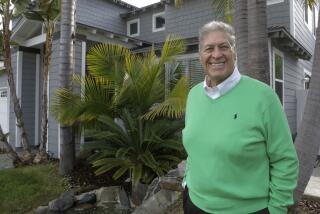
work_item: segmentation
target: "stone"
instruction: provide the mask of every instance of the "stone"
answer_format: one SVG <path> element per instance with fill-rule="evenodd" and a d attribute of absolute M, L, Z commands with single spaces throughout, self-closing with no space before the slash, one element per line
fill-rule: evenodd
<path fill-rule="evenodd" d="M 143 202 L 143 204 L 135 209 L 132 213 L 133 214 L 165 214 L 168 208 L 174 204 L 179 198 L 181 194 L 181 192 L 166 190 L 162 189 L 154 195 L 150 197 L 150 198 Z"/>
<path fill-rule="evenodd" d="M 127 194 L 124 189 L 119 186 L 113 186 L 109 187 L 104 187 L 99 189 L 95 192 L 97 200 L 97 206 L 104 206 L 107 204 L 118 204 L 120 208 L 121 207 L 125 208 L 130 207 L 130 203 Z"/>
<path fill-rule="evenodd" d="M 75 211 L 82 211 L 94 208 L 95 206 L 93 204 L 87 203 L 82 203 L 84 204 L 79 204 L 75 207 L 72 209 Z"/>
<path fill-rule="evenodd" d="M 163 189 L 175 191 L 183 192 L 184 190 L 182 186 L 182 179 L 180 178 L 174 177 L 170 177 L 164 176 L 166 177 L 161 177 L 159 182 L 161 189 Z"/>
<path fill-rule="evenodd" d="M 77 204 L 94 204 L 96 201 L 96 194 L 92 193 L 86 193 L 82 194 L 80 196 L 76 196 L 76 198 Z"/>
<path fill-rule="evenodd" d="M 49 207 L 47 206 L 40 206 L 34 211 L 35 213 L 36 214 L 47 214 L 49 210 Z"/>
<path fill-rule="evenodd" d="M 51 211 L 58 212 L 65 211 L 72 207 L 74 205 L 75 199 L 75 194 L 73 191 L 69 191 L 64 193 L 59 197 L 59 198 L 49 202 L 49 210 Z"/>
<path fill-rule="evenodd" d="M 148 189 L 148 185 L 140 183 L 138 183 L 132 191 L 132 198 L 131 198 L 133 203 L 136 205 L 140 205 L 143 201 L 144 198 L 146 194 Z"/>
<path fill-rule="evenodd" d="M 159 182 L 160 178 L 158 177 L 154 179 L 151 183 L 148 188 L 145 196 L 143 200 L 143 202 L 145 201 L 153 195 L 160 191 L 161 189 Z"/>

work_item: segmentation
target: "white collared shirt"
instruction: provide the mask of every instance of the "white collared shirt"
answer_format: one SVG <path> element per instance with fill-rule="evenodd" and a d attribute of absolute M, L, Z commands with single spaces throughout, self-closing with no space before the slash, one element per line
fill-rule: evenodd
<path fill-rule="evenodd" d="M 207 74 L 205 77 L 204 84 L 203 86 L 206 93 L 209 97 L 213 99 L 217 99 L 218 98 L 226 93 L 239 83 L 240 79 L 241 79 L 241 75 L 238 70 L 237 67 L 235 67 L 233 73 L 226 79 L 222 82 L 216 86 L 212 87 L 209 87 L 207 83 L 208 78 Z"/>

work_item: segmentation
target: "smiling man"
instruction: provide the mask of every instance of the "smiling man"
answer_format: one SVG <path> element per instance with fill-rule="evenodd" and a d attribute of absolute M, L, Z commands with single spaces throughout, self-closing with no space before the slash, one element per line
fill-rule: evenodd
<path fill-rule="evenodd" d="M 203 26 L 199 36 L 199 48 L 200 60 L 206 73 L 205 81 L 192 88 L 188 96 L 185 124 L 183 132 L 183 143 L 188 155 L 185 178 L 184 205 L 184 213 L 189 214 L 201 214 L 205 213 L 224 214 L 247 214 L 251 213 L 260 214 L 287 214 L 287 206 L 293 203 L 293 190 L 297 184 L 298 164 L 296 152 L 294 148 L 287 120 L 278 97 L 270 87 L 249 77 L 241 75 L 236 67 L 235 38 L 233 28 L 225 23 L 213 21 Z"/>

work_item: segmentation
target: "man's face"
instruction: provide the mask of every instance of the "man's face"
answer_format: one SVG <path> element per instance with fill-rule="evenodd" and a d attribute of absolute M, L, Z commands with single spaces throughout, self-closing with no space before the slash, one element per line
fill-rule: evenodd
<path fill-rule="evenodd" d="M 227 33 L 220 31 L 213 31 L 215 32 L 210 32 L 204 35 L 201 47 L 200 54 L 200 60 L 203 66 L 205 71 L 209 78 L 210 82 L 210 86 L 214 86 L 219 84 L 231 75 L 234 69 L 236 56 L 229 43 Z"/>

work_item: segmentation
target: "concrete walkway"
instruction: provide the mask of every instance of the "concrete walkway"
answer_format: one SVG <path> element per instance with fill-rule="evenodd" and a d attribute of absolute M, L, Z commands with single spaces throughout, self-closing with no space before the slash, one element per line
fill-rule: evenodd
<path fill-rule="evenodd" d="M 315 168 L 307 186 L 304 193 L 306 197 L 317 198 L 320 202 L 320 167 L 316 167 L 318 168 Z"/>

